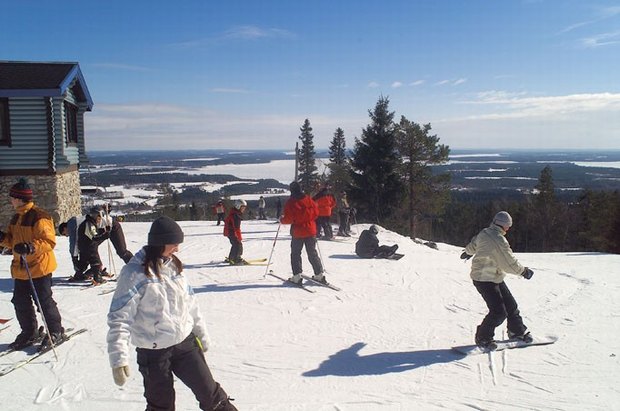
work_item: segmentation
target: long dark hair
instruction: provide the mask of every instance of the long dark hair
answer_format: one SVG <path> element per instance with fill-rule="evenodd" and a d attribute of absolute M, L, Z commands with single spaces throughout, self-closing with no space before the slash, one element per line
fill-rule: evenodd
<path fill-rule="evenodd" d="M 145 251 L 144 268 L 144 272 L 147 277 L 151 277 L 151 269 L 159 279 L 161 278 L 160 273 L 160 260 L 164 251 L 165 246 L 153 246 L 147 245 L 143 247 Z M 170 256 L 177 270 L 177 274 L 181 274 L 183 270 L 183 265 L 181 261 L 174 255 Z"/>

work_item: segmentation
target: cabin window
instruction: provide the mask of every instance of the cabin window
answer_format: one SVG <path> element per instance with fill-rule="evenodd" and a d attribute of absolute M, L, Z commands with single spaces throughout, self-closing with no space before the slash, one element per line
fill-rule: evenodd
<path fill-rule="evenodd" d="M 77 117 L 78 119 L 78 107 L 70 103 L 65 101 L 64 104 L 65 109 L 66 135 L 67 144 L 77 144 L 78 140 Z"/>
<path fill-rule="evenodd" d="M 9 107 L 8 98 L 0 98 L 0 146 L 11 146 L 10 126 L 9 117 Z"/>

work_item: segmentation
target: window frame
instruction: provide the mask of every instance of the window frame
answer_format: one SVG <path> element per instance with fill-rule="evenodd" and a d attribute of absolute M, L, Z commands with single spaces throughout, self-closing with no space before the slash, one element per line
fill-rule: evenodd
<path fill-rule="evenodd" d="M 11 147 L 10 117 L 9 108 L 9 99 L 6 97 L 0 97 L 0 146 L 6 146 Z"/>
<path fill-rule="evenodd" d="M 78 119 L 79 107 L 76 105 L 68 101 L 64 101 L 65 121 L 66 141 L 67 145 L 77 145 L 79 137 L 78 128 Z"/>

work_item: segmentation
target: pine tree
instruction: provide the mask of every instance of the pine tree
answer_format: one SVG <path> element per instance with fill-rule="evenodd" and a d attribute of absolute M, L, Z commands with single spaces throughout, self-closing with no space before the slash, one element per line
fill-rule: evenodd
<path fill-rule="evenodd" d="M 313 140 L 312 128 L 308 119 L 305 119 L 303 126 L 300 129 L 301 133 L 299 138 L 303 144 L 297 153 L 298 159 L 298 180 L 304 192 L 309 193 L 313 190 L 319 181 L 317 170 Z"/>
<path fill-rule="evenodd" d="M 414 239 L 417 235 L 417 221 L 419 217 L 424 215 L 435 216 L 440 215 L 448 200 L 450 175 L 447 173 L 439 175 L 433 175 L 431 166 L 443 163 L 448 160 L 450 149 L 447 145 L 438 144 L 439 138 L 435 135 L 430 135 L 431 124 L 420 125 L 407 119 L 403 115 L 397 127 L 397 147 L 403 160 L 401 171 L 408 189 L 408 197 L 407 214 L 409 221 L 409 235 Z"/>
<path fill-rule="evenodd" d="M 550 166 L 546 166 L 541 172 L 538 183 L 534 188 L 538 191 L 534 196 L 533 206 L 534 210 L 535 222 L 539 230 L 533 231 L 538 235 L 539 251 L 550 251 L 553 247 L 554 240 L 553 238 L 557 231 L 560 214 L 560 207 L 555 195 L 555 186 L 553 180 L 553 174 Z"/>
<path fill-rule="evenodd" d="M 330 171 L 328 179 L 331 186 L 334 192 L 339 193 L 345 190 L 349 185 L 351 180 L 350 173 L 351 167 L 346 152 L 346 144 L 343 130 L 341 128 L 337 128 L 335 132 L 329 149 L 330 163 L 328 166 Z"/>
<path fill-rule="evenodd" d="M 400 162 L 396 147 L 395 126 L 393 122 L 394 112 L 389 111 L 389 98 L 380 97 L 373 111 L 369 110 L 371 122 L 362 132 L 361 138 L 355 140 L 355 146 L 352 158 L 352 182 L 351 197 L 355 206 L 359 208 L 361 213 L 373 222 L 380 223 L 383 219 L 388 219 L 399 206 L 404 187 L 397 170 Z"/>

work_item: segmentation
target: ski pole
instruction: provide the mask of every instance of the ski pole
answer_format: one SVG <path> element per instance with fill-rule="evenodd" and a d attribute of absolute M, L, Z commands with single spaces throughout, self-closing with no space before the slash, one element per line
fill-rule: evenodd
<path fill-rule="evenodd" d="M 28 264 L 24 255 L 20 255 L 21 262 L 25 268 L 28 275 L 30 285 L 33 292 L 33 295 L 38 308 L 41 314 L 43 324 L 51 345 L 56 361 L 58 361 L 58 357 L 53 340 L 52 340 L 48 325 L 36 290 Z"/>
<path fill-rule="evenodd" d="M 116 269 L 112 253 L 112 250 L 110 237 L 106 240 L 108 247 L 108 257 L 110 269 L 112 270 L 112 275 L 116 277 Z M 112 219 L 109 213 L 109 208 L 108 204 L 106 204 L 104 209 L 106 214 L 106 219 L 105 223 L 110 222 L 110 231 L 109 235 L 111 235 L 111 231 L 113 223 Z"/>
<path fill-rule="evenodd" d="M 278 239 L 279 232 L 282 224 L 279 221 L 278 226 L 274 240 L 272 247 L 267 264 L 267 265 L 263 278 L 266 278 L 266 276 L 268 272 L 271 261 L 275 247 L 277 239 Z"/>

